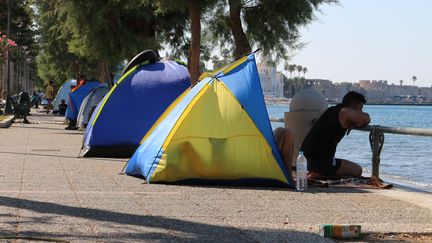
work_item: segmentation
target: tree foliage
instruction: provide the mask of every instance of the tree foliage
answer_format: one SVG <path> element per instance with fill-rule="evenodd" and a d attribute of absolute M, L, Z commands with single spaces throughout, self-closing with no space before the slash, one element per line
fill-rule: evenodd
<path fill-rule="evenodd" d="M 228 0 L 228 7 L 221 5 L 210 14 L 213 18 L 207 23 L 209 26 L 208 30 L 212 32 L 213 41 L 221 46 L 221 48 L 227 48 L 226 45 L 236 45 L 232 48 L 234 57 L 237 58 L 250 53 L 252 47 L 259 48 L 266 54 L 275 53 L 277 57 L 287 59 L 290 50 L 296 49 L 301 47 L 303 43 L 299 43 L 300 33 L 300 27 L 308 24 L 312 22 L 314 18 L 314 11 L 319 10 L 319 5 L 330 3 L 337 3 L 337 0 L 297 0 L 293 1 L 277 0 Z"/>
<path fill-rule="evenodd" d="M 68 42 L 72 37 L 72 33 L 64 24 L 66 21 L 66 16 L 59 13 L 58 8 L 60 3 L 55 1 L 35 1 L 35 5 L 37 8 L 35 15 L 38 26 L 39 33 L 38 38 L 38 42 L 40 46 L 40 50 L 36 59 L 38 67 L 38 74 L 46 83 L 50 80 L 54 80 L 57 86 L 61 85 L 67 78 L 77 78 L 80 73 L 87 73 L 91 76 L 95 76 L 95 72 L 91 72 L 95 66 L 94 62 L 87 61 L 87 59 L 81 57 L 69 51 Z"/>
<path fill-rule="evenodd" d="M 11 14 L 10 33 L 9 38 L 14 40 L 18 45 L 31 47 L 34 42 L 34 33 L 30 5 L 27 1 L 10 1 Z M 7 10 L 8 0 L 0 0 L 0 32 L 6 35 L 7 29 Z"/>
<path fill-rule="evenodd" d="M 34 29 L 32 16 L 31 5 L 28 1 L 14 1 L 0 0 L 0 32 L 3 34 L 7 34 L 8 15 L 8 4 L 10 4 L 10 35 L 7 37 L 14 40 L 18 47 L 10 50 L 10 60 L 15 63 L 25 60 L 28 64 L 30 68 L 31 78 L 37 81 L 35 73 L 36 67 L 34 59 L 38 50 L 34 38 L 35 34 Z M 1 79 L 3 75 L 1 75 L 0 78 Z M 16 89 L 15 92 L 19 92 Z"/>
<path fill-rule="evenodd" d="M 187 23 L 180 25 L 183 29 L 177 29 L 181 35 L 177 35 L 179 42 L 174 42 L 170 39 L 164 39 L 163 42 L 167 40 L 177 53 L 182 53 L 187 57 L 188 63 L 188 67 L 191 77 L 192 84 L 193 83 L 197 82 L 203 66 L 202 57 L 204 57 L 207 61 L 210 57 L 210 53 L 206 47 L 202 42 L 201 24 L 202 18 L 210 8 L 212 8 L 217 2 L 217 0 L 190 0 L 186 1 L 164 0 L 156 0 L 154 4 L 157 8 L 156 13 L 163 13 L 171 11 L 182 13 L 186 13 L 189 17 L 184 19 Z M 188 38 L 188 31 L 190 34 L 190 38 Z M 182 20 L 181 23 L 185 23 Z M 201 55 L 203 51 L 203 55 Z"/>
<path fill-rule="evenodd" d="M 172 14 L 157 16 L 154 8 L 148 1 L 136 0 L 121 1 L 117 0 L 97 0 L 93 1 L 79 0 L 66 0 L 62 1 L 35 1 L 40 15 L 39 21 L 42 36 L 41 41 L 44 50 L 39 59 L 42 63 L 45 60 L 53 61 L 46 69 L 64 73 L 64 75 L 71 75 L 71 70 L 59 70 L 59 67 L 75 67 L 75 72 L 81 73 L 96 69 L 100 79 L 104 81 L 108 79 L 110 70 L 125 60 L 133 58 L 136 54 L 146 49 L 159 49 L 160 43 L 156 33 L 160 31 L 162 37 L 172 32 L 174 20 L 178 17 Z M 53 50 L 53 44 L 62 46 Z M 169 28 L 168 22 L 172 24 Z"/>
<path fill-rule="evenodd" d="M 225 63 L 232 56 L 237 58 L 250 53 L 252 48 L 261 48 L 266 55 L 276 53 L 278 57 L 286 58 L 291 50 L 303 46 L 299 41 L 299 28 L 311 22 L 320 5 L 337 2 L 337 0 L 297 0 L 293 1 L 275 0 L 207 0 L 203 1 L 191 0 L 185 1 L 163 0 L 74 0 L 54 1 L 32 0 L 37 9 L 40 32 L 41 51 L 38 59 L 40 75 L 45 78 L 56 77 L 62 81 L 67 77 L 76 77 L 78 73 L 89 72 L 97 69 L 102 78 L 109 76 L 108 70 L 145 49 L 157 49 L 168 45 L 173 57 L 187 57 L 190 66 L 194 67 L 193 74 L 203 71 L 203 60 L 211 59 L 218 63 Z M 224 55 L 219 57 L 210 55 L 215 49 Z M 204 27 L 201 32 L 201 21 Z"/>
<path fill-rule="evenodd" d="M 68 42 L 68 48 L 70 52 L 82 57 L 92 60 L 104 60 L 110 63 L 115 63 L 120 61 L 125 57 L 131 58 L 136 54 L 141 51 L 143 47 L 158 49 L 159 46 L 155 39 L 156 24 L 156 20 L 153 14 L 153 9 L 137 0 L 120 1 L 116 0 L 96 0 L 92 1 L 80 0 L 64 0 L 57 7 L 59 15 L 65 17 L 65 21 L 64 25 L 65 31 L 72 34 Z"/>

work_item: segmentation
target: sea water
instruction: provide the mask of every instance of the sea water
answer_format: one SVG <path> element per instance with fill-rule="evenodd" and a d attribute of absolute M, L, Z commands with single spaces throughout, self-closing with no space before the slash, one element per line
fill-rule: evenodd
<path fill-rule="evenodd" d="M 384 133 L 385 139 L 380 158 L 380 177 L 392 181 L 425 190 L 432 191 L 432 137 L 422 136 L 403 135 Z M 365 105 L 363 111 L 369 113 L 371 120 L 370 125 L 378 125 L 390 127 L 399 127 L 422 128 L 432 129 L 432 106 L 421 106 Z M 337 148 L 336 157 L 346 159 L 360 164 L 363 168 L 365 176 L 370 176 L 372 168 L 372 154 L 369 142 L 369 132 L 354 130 L 342 139 Z M 268 105 L 267 109 L 270 117 L 275 117 L 280 118 L 284 117 L 284 112 L 289 111 L 288 105 Z M 272 122 L 272 128 L 283 126 L 283 123 L 278 123 Z"/>

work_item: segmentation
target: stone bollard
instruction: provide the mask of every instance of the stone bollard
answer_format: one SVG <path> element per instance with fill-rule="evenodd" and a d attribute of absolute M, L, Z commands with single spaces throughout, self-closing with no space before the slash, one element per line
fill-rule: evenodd
<path fill-rule="evenodd" d="M 312 127 L 314 121 L 316 121 L 327 108 L 328 104 L 326 100 L 322 94 L 313 88 L 309 88 L 301 91 L 296 94 L 292 99 L 290 103 L 290 111 L 284 113 L 285 128 L 289 129 L 293 132 L 295 139 L 294 144 L 294 148 L 292 160 L 292 165 L 295 166 L 297 157 L 303 140 L 309 131 Z"/>

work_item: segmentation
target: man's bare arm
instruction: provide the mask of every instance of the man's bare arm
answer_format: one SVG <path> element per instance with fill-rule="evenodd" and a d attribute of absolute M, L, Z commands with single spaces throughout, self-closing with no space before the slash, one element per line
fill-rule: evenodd
<path fill-rule="evenodd" d="M 370 118 L 369 114 L 361 111 L 357 111 L 353 109 L 348 107 L 343 107 L 345 108 L 342 108 L 339 114 L 339 120 L 341 125 L 345 128 L 350 129 L 354 128 L 363 127 L 369 124 L 370 122 Z"/>

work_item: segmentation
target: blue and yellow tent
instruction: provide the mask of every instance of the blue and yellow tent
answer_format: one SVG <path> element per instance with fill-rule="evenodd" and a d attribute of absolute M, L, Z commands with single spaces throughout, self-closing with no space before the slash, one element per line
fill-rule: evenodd
<path fill-rule="evenodd" d="M 181 96 L 168 108 L 142 140 L 141 144 L 126 166 L 126 174 L 138 177 L 142 177 L 149 182 L 184 183 L 192 182 L 197 183 L 235 184 L 284 185 L 292 186 L 292 180 L 283 162 L 275 141 L 265 105 L 255 60 L 253 54 L 241 59 L 208 78 L 204 79 L 187 92 Z"/>
<path fill-rule="evenodd" d="M 92 89 L 96 87 L 100 84 L 98 81 L 94 80 L 89 80 L 89 81 L 69 93 L 69 104 L 68 104 L 65 116 L 70 121 L 76 121 L 78 116 L 79 111 L 82 103 L 85 97 L 90 93 Z"/>
<path fill-rule="evenodd" d="M 181 94 L 190 87 L 190 79 L 188 71 L 186 67 L 173 61 L 158 61 L 154 63 L 137 64 L 129 69 L 104 97 L 95 109 L 90 119 L 85 131 L 83 145 L 83 157 L 131 157 L 139 145 L 142 138 L 168 106 Z"/>

